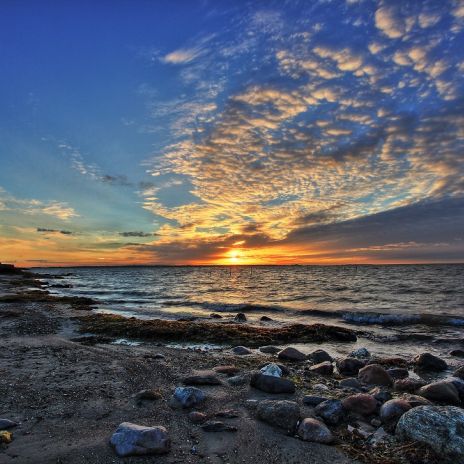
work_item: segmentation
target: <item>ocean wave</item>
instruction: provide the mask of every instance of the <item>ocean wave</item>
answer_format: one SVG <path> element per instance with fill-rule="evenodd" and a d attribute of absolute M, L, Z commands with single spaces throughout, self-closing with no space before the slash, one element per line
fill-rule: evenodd
<path fill-rule="evenodd" d="M 218 312 L 284 312 L 288 309 L 279 306 L 242 303 L 207 302 L 182 300 L 175 301 L 164 301 L 162 304 L 166 306 L 174 306 L 197 307 L 207 310 Z"/>
<path fill-rule="evenodd" d="M 340 319 L 347 323 L 358 325 L 377 325 L 390 326 L 413 325 L 440 326 L 452 326 L 457 327 L 464 326 L 464 318 L 446 315 L 418 314 L 391 313 L 369 312 L 338 311 L 306 310 L 302 312 L 309 316 L 324 318 L 335 318 Z"/>

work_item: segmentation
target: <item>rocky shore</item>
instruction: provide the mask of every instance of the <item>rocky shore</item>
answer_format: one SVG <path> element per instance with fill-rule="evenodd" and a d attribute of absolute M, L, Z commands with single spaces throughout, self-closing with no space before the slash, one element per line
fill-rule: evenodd
<path fill-rule="evenodd" d="M 253 326 L 237 320 L 231 323 L 183 321 L 143 321 L 89 312 L 94 302 L 87 299 L 54 297 L 33 275 L 9 271 L 0 275 L 0 395 L 0 463 L 81 463 L 150 462 L 171 463 L 347 463 L 464 463 L 464 367 L 448 365 L 442 358 L 426 352 L 410 358 L 382 358 L 364 348 L 349 349 L 357 334 L 347 329 L 321 325 L 289 325 L 279 329 Z M 224 348 L 211 351 L 170 348 L 167 341 L 222 343 Z M 328 339 L 346 343 L 346 356 L 336 356 L 323 345 Z M 321 348 L 305 354 L 291 344 L 309 342 L 319 342 Z"/>

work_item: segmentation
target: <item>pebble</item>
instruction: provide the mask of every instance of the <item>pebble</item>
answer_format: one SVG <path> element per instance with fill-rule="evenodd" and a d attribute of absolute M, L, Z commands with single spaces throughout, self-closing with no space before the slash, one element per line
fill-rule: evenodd
<path fill-rule="evenodd" d="M 232 352 L 237 355 L 247 355 L 252 354 L 252 350 L 243 346 L 239 346 L 232 348 Z"/>
<path fill-rule="evenodd" d="M 114 447 L 117 454 L 122 457 L 136 455 L 164 454 L 170 451 L 171 442 L 168 436 L 167 430 L 161 426 L 148 427 L 135 424 L 129 422 L 125 422 L 120 424 L 115 432 L 111 437 L 110 442 Z"/>
<path fill-rule="evenodd" d="M 390 386 L 394 383 L 392 379 L 384 368 L 378 364 L 370 364 L 360 369 L 358 375 L 358 379 L 363 383 L 369 385 L 373 385 Z"/>
<path fill-rule="evenodd" d="M 417 368 L 424 370 L 433 371 L 442 371 L 447 369 L 447 364 L 445 361 L 438 357 L 429 353 L 422 353 L 414 357 L 413 361 Z"/>
<path fill-rule="evenodd" d="M 377 407 L 377 401 L 372 395 L 363 393 L 352 395 L 342 400 L 342 404 L 344 409 L 350 412 L 362 415 L 371 415 L 376 411 Z"/>
<path fill-rule="evenodd" d="M 331 432 L 324 423 L 316 419 L 312 418 L 304 418 L 300 423 L 298 427 L 297 433 L 300 438 L 305 441 L 327 444 L 333 443 L 334 438 Z"/>
<path fill-rule="evenodd" d="M 250 385 L 255 388 L 268 393 L 278 394 L 281 393 L 295 393 L 295 386 L 293 382 L 287 379 L 267 375 L 257 372 L 251 376 Z"/>
<path fill-rule="evenodd" d="M 345 411 L 342 404 L 340 400 L 331 399 L 321 403 L 315 407 L 315 413 L 323 419 L 325 423 L 332 425 L 337 425 L 345 416 Z"/>
<path fill-rule="evenodd" d="M 306 360 L 306 355 L 300 351 L 292 347 L 287 347 L 279 352 L 278 354 L 278 358 L 282 360 L 299 362 L 302 361 Z"/>
<path fill-rule="evenodd" d="M 324 362 L 311 366 L 309 370 L 314 373 L 316 373 L 322 375 L 331 375 L 333 372 L 333 366 L 331 362 L 329 361 L 324 361 Z"/>

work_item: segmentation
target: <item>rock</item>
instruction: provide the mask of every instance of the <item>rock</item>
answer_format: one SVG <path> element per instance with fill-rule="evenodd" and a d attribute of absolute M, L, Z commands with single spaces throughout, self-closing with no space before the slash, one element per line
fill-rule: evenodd
<path fill-rule="evenodd" d="M 231 376 L 239 372 L 240 370 L 239 368 L 233 365 L 225 365 L 221 366 L 218 366 L 213 369 L 216 372 L 222 374 L 227 374 L 225 375 Z"/>
<path fill-rule="evenodd" d="M 390 357 L 386 358 L 379 358 L 375 360 L 375 363 L 378 364 L 382 365 L 384 367 L 396 367 L 407 368 L 409 363 L 406 359 L 398 357 Z"/>
<path fill-rule="evenodd" d="M 13 435 L 11 432 L 4 430 L 0 430 L 0 444 L 7 444 L 11 443 L 13 439 Z"/>
<path fill-rule="evenodd" d="M 155 359 L 164 360 L 165 358 L 166 357 L 162 354 L 160 353 L 156 353 L 152 355 L 152 358 Z"/>
<path fill-rule="evenodd" d="M 347 430 L 356 437 L 359 438 L 359 437 L 365 439 L 372 435 L 373 431 L 367 430 L 363 427 L 354 427 L 348 424 L 347 429 Z"/>
<path fill-rule="evenodd" d="M 363 393 L 352 395 L 342 400 L 342 405 L 344 409 L 350 412 L 357 414 L 364 415 L 368 415 L 372 414 L 376 411 L 377 407 L 377 401 L 372 395 Z"/>
<path fill-rule="evenodd" d="M 282 377 L 282 371 L 278 365 L 274 363 L 270 363 L 260 369 L 261 374 L 277 377 Z"/>
<path fill-rule="evenodd" d="M 363 347 L 352 351 L 349 355 L 349 357 L 353 358 L 364 359 L 369 359 L 371 356 L 370 352 L 365 348 Z"/>
<path fill-rule="evenodd" d="M 459 349 L 455 349 L 455 350 L 450 351 L 450 355 L 456 357 L 464 358 L 464 350 Z"/>
<path fill-rule="evenodd" d="M 309 356 L 309 358 L 316 364 L 318 364 L 327 361 L 332 362 L 333 358 L 324 350 L 320 349 L 313 351 Z"/>
<path fill-rule="evenodd" d="M 353 376 L 357 375 L 360 369 L 365 366 L 365 362 L 355 358 L 348 357 L 337 361 L 336 365 L 340 374 L 348 376 Z"/>
<path fill-rule="evenodd" d="M 290 373 L 290 369 L 286 366 L 282 364 L 278 363 L 272 363 L 278 366 L 282 372 L 282 376 L 288 376 Z M 269 364 L 271 363 L 267 362 L 258 366 L 258 369 L 261 369 L 265 367 Z"/>
<path fill-rule="evenodd" d="M 464 403 L 464 380 L 459 378 L 453 377 L 451 377 L 444 380 L 447 382 L 449 382 L 453 384 L 457 390 L 459 395 L 460 401 Z"/>
<path fill-rule="evenodd" d="M 320 396 L 312 395 L 305 395 L 303 398 L 303 403 L 306 405 L 314 407 L 323 402 L 328 400 L 328 398 Z"/>
<path fill-rule="evenodd" d="M 401 416 L 397 426 L 395 435 L 401 440 L 414 441 L 425 444 L 431 447 L 439 456 L 448 458 L 449 462 L 456 464 L 460 464 L 464 463 L 464 410 L 460 408 L 452 406 L 419 406 L 408 411 Z"/>
<path fill-rule="evenodd" d="M 373 418 L 370 423 L 371 423 L 372 426 L 376 427 L 380 427 L 382 423 L 380 419 L 376 418 Z"/>
<path fill-rule="evenodd" d="M 328 361 L 324 361 L 324 362 L 311 366 L 309 370 L 314 373 L 320 374 L 321 375 L 331 375 L 333 372 L 333 367 L 332 363 Z"/>
<path fill-rule="evenodd" d="M 448 366 L 446 362 L 440 358 L 429 353 L 422 353 L 414 357 L 413 361 L 417 368 L 424 370 L 433 371 L 441 371 L 446 370 Z"/>
<path fill-rule="evenodd" d="M 398 421 L 403 414 L 407 411 L 411 409 L 410 403 L 405 400 L 401 399 L 393 399 L 386 402 L 381 406 L 380 411 L 380 417 L 381 421 L 385 424 L 385 429 L 393 431 Z"/>
<path fill-rule="evenodd" d="M 145 401 L 154 401 L 158 400 L 162 398 L 162 396 L 159 390 L 153 389 L 146 389 L 139 392 L 135 395 L 135 400 L 138 402 Z"/>
<path fill-rule="evenodd" d="M 333 443 L 334 438 L 330 430 L 320 421 L 316 419 L 312 418 L 304 418 L 300 423 L 297 432 L 298 436 L 305 441 L 327 444 Z"/>
<path fill-rule="evenodd" d="M 240 417 L 239 411 L 231 409 L 227 409 L 227 410 L 220 411 L 216 413 L 215 412 L 215 417 L 228 418 L 228 419 Z"/>
<path fill-rule="evenodd" d="M 385 445 L 385 443 L 391 439 L 391 435 L 386 432 L 383 427 L 381 427 L 375 431 L 373 435 L 369 438 L 369 445 L 375 448 L 376 447 L 380 445 Z"/>
<path fill-rule="evenodd" d="M 453 383 L 449 381 L 439 381 L 428 384 L 422 387 L 418 390 L 418 394 L 431 401 L 451 405 L 459 405 L 460 403 L 459 393 L 457 389 Z"/>
<path fill-rule="evenodd" d="M 454 371 L 453 376 L 459 378 L 464 379 L 464 366 L 462 366 L 457 369 L 457 370 Z"/>
<path fill-rule="evenodd" d="M 272 321 L 273 319 L 269 317 L 264 315 L 264 317 L 263 315 L 260 319 L 260 321 L 267 322 Z"/>
<path fill-rule="evenodd" d="M 312 385 L 312 389 L 316 391 L 323 392 L 327 392 L 330 390 L 328 386 L 324 384 L 320 383 Z"/>
<path fill-rule="evenodd" d="M 433 403 L 425 398 L 421 396 L 410 394 L 403 394 L 401 398 L 409 403 L 411 407 L 412 408 L 420 406 L 429 405 L 433 405 Z"/>
<path fill-rule="evenodd" d="M 223 317 L 222 315 L 215 313 L 211 313 L 209 317 L 211 318 L 218 319 L 222 319 Z"/>
<path fill-rule="evenodd" d="M 173 398 L 178 405 L 184 408 L 189 408 L 197 405 L 203 402 L 206 398 L 206 394 L 201 390 L 197 388 L 193 387 L 177 387 L 174 392 Z"/>
<path fill-rule="evenodd" d="M 325 423 L 332 425 L 336 425 L 343 419 L 345 415 L 345 411 L 342 404 L 340 400 L 328 400 L 321 403 L 315 407 L 315 413 L 323 419 Z"/>
<path fill-rule="evenodd" d="M 257 372 L 251 376 L 250 385 L 255 388 L 268 393 L 278 394 L 281 393 L 295 393 L 295 386 L 293 382 L 287 379 L 267 375 Z"/>
<path fill-rule="evenodd" d="M 389 368 L 391 369 L 387 369 L 387 372 L 393 380 L 403 379 L 408 377 L 409 375 L 409 371 L 405 368 Z"/>
<path fill-rule="evenodd" d="M 250 400 L 246 400 L 244 404 L 245 407 L 250 410 L 256 410 L 257 407 L 259 403 L 259 401 L 254 399 L 248 399 Z"/>
<path fill-rule="evenodd" d="M 405 378 L 407 379 L 397 380 L 394 383 L 394 390 L 400 392 L 406 392 L 413 393 L 417 390 L 426 385 L 426 382 L 421 379 L 419 379 Z"/>
<path fill-rule="evenodd" d="M 363 389 L 361 384 L 357 379 L 353 378 L 345 378 L 347 379 L 342 379 L 339 383 L 340 387 L 347 388 L 355 390 L 359 390 Z"/>
<path fill-rule="evenodd" d="M 243 313 L 237 313 L 235 317 L 234 316 L 234 321 L 237 322 L 246 322 L 247 320 L 247 318 L 245 314 Z"/>
<path fill-rule="evenodd" d="M 379 387 L 376 387 L 369 391 L 369 394 L 373 396 L 379 403 L 384 403 L 392 398 L 392 397 L 391 393 L 387 390 L 383 389 Z"/>
<path fill-rule="evenodd" d="M 247 384 L 249 384 L 251 376 L 252 375 L 248 373 L 237 376 L 229 377 L 226 381 L 232 386 L 241 386 Z"/>
<path fill-rule="evenodd" d="M 276 354 L 281 351 L 281 349 L 275 346 L 270 345 L 266 345 L 259 348 L 259 351 L 266 354 Z"/>
<path fill-rule="evenodd" d="M 237 355 L 247 355 L 252 354 L 252 350 L 243 346 L 239 346 L 232 348 L 232 352 Z"/>
<path fill-rule="evenodd" d="M 238 430 L 237 427 L 226 424 L 220 421 L 207 421 L 200 427 L 206 432 L 225 432 L 223 431 L 231 432 L 235 432 Z"/>
<path fill-rule="evenodd" d="M 269 424 L 285 430 L 290 433 L 293 433 L 296 428 L 297 423 L 300 417 L 300 408 L 296 402 L 284 400 L 279 401 L 271 400 L 264 400 L 259 402 L 256 410 L 257 418 Z"/>
<path fill-rule="evenodd" d="M 394 383 L 392 379 L 383 367 L 377 364 L 371 364 L 366 366 L 359 370 L 358 379 L 363 383 L 369 385 L 375 385 L 390 386 Z"/>
<path fill-rule="evenodd" d="M 136 455 L 163 454 L 169 452 L 171 443 L 166 429 L 161 426 L 148 427 L 135 424 L 129 422 L 125 422 L 120 424 L 115 432 L 111 437 L 110 442 L 114 447 L 117 454 L 122 457 Z"/>
<path fill-rule="evenodd" d="M 16 427 L 18 424 L 15 422 L 8 419 L 0 419 L 0 430 L 5 430 Z"/>
<path fill-rule="evenodd" d="M 222 383 L 220 379 L 216 376 L 214 372 L 208 371 L 203 372 L 189 376 L 184 379 L 183 382 L 186 385 L 221 385 Z"/>
<path fill-rule="evenodd" d="M 306 360 L 306 355 L 296 349 L 291 347 L 287 347 L 279 352 L 278 355 L 279 359 L 289 361 L 293 361 L 297 362 Z"/>
<path fill-rule="evenodd" d="M 199 424 L 204 422 L 207 420 L 208 416 L 204 413 L 197 411 L 191 411 L 188 416 L 190 421 L 195 424 Z"/>

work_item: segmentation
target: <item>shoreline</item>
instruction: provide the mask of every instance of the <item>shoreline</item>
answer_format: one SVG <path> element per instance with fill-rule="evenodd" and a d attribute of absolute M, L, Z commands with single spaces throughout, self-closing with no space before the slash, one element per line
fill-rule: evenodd
<path fill-rule="evenodd" d="M 305 395 L 325 394 L 340 399 L 350 393 L 336 385 L 347 376 L 336 373 L 324 375 L 311 371 L 313 362 L 283 362 L 273 355 L 254 350 L 244 356 L 235 354 L 227 347 L 207 352 L 169 347 L 166 343 L 175 341 L 212 343 L 216 341 L 253 348 L 264 345 L 289 345 L 295 335 L 303 335 L 304 340 L 319 343 L 321 349 L 327 341 L 352 342 L 354 331 L 331 326 L 293 324 L 292 328 L 266 329 L 240 324 L 180 321 L 143 321 L 88 312 L 93 302 L 89 299 L 56 296 L 27 289 L 40 283 L 27 273 L 8 277 L 0 274 L 0 330 L 2 350 L 0 360 L 0 391 L 5 399 L 0 415 L 20 424 L 12 429 L 13 441 L 0 449 L 0 462 L 11 463 L 153 462 L 151 457 L 119 458 L 109 444 L 109 438 L 120 423 L 128 421 L 143 425 L 161 425 L 167 428 L 172 442 L 170 453 L 156 458 L 161 463 L 183 462 L 188 463 L 253 462 L 257 464 L 308 462 L 308 455 L 321 464 L 351 464 L 357 462 L 376 463 L 401 463 L 410 452 L 422 454 L 433 457 L 430 451 L 410 444 L 395 456 L 386 444 L 371 448 L 355 434 L 346 432 L 346 423 L 331 427 L 335 443 L 328 445 L 305 441 L 257 419 L 248 402 L 267 399 L 288 400 L 298 403 L 302 417 L 314 417 L 314 409 L 303 402 Z M 217 374 L 221 385 L 201 386 L 209 398 L 197 409 L 211 418 L 218 418 L 217 414 L 232 409 L 238 411 L 238 417 L 218 420 L 238 430 L 212 433 L 191 422 L 187 411 L 172 408 L 171 397 L 175 387 L 183 386 L 186 377 L 223 365 L 235 365 L 245 382 L 234 386 L 224 374 Z M 271 394 L 250 386 L 249 375 L 265 363 L 282 362 L 289 371 L 286 377 L 297 387 L 294 393 Z M 145 389 L 159 391 L 157 399 L 137 401 L 134 395 Z M 144 341 L 139 345 L 123 345 L 113 343 L 120 337 Z"/>

